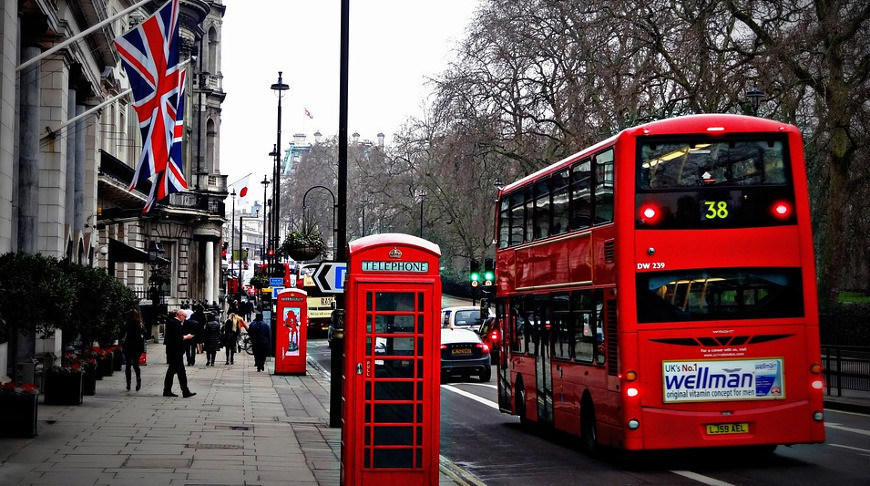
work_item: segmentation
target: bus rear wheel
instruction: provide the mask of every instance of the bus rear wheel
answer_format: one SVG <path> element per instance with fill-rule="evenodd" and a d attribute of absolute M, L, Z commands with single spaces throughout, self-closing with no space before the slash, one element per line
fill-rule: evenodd
<path fill-rule="evenodd" d="M 526 410 L 526 394 L 523 385 L 521 381 L 517 381 L 515 397 L 515 407 L 516 415 L 519 416 L 521 424 L 526 427 L 530 426 L 531 422 L 527 417 Z"/>
<path fill-rule="evenodd" d="M 597 432 L 594 408 L 591 399 L 587 398 L 581 403 L 580 446 L 583 451 L 588 454 L 592 454 L 596 452 L 598 448 L 598 443 Z"/>

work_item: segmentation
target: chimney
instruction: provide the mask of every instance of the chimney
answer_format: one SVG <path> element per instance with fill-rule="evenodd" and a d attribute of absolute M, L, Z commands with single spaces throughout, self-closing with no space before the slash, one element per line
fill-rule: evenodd
<path fill-rule="evenodd" d="M 322 136 L 321 132 L 319 130 L 314 133 L 315 143 L 318 143 L 319 145 Z"/>
<path fill-rule="evenodd" d="M 352 135 L 354 145 L 359 143 L 360 134 L 359 133 L 355 131 Z"/>
<path fill-rule="evenodd" d="M 385 135 L 382 131 L 377 134 L 378 144 L 381 147 L 385 146 L 384 145 Z"/>

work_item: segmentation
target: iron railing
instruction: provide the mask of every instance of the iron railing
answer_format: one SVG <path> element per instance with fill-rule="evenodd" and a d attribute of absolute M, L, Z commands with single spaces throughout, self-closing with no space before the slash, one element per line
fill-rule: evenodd
<path fill-rule="evenodd" d="M 824 372 L 828 396 L 836 390 L 836 396 L 842 396 L 842 390 L 870 391 L 870 346 L 843 346 L 823 345 L 821 347 Z"/>

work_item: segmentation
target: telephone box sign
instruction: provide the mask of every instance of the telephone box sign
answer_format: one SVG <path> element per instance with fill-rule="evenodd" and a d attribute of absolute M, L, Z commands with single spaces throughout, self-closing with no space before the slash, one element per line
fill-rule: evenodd
<path fill-rule="evenodd" d="M 365 272 L 385 272 L 408 273 L 429 273 L 429 266 L 428 262 L 412 261 L 363 261 L 361 270 Z"/>

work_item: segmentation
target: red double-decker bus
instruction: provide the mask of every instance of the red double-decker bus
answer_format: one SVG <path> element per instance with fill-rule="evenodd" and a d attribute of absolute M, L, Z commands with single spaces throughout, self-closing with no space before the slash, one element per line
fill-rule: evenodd
<path fill-rule="evenodd" d="M 604 445 L 630 450 L 644 450 L 752 445 L 771 450 L 780 444 L 824 442 L 823 390 L 813 249 L 802 139 L 796 127 L 781 122 L 736 115 L 695 115 L 659 121 L 632 128 L 502 188 L 499 195 L 496 228 L 497 316 L 504 334 L 498 366 L 499 408 L 526 421 L 579 436 L 585 450 Z"/>

